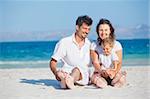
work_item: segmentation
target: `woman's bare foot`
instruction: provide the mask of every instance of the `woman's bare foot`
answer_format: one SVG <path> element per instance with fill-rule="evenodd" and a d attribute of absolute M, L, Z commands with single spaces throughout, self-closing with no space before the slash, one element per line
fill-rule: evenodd
<path fill-rule="evenodd" d="M 119 88 L 123 86 L 126 82 L 126 73 L 122 75 L 119 81 L 115 84 L 114 83 L 114 87 L 118 87 Z"/>
<path fill-rule="evenodd" d="M 107 82 L 104 78 L 100 77 L 96 77 L 98 78 L 94 78 L 96 79 L 95 82 L 96 82 L 95 85 L 99 88 L 105 88 L 107 86 Z"/>
<path fill-rule="evenodd" d="M 117 73 L 115 77 L 113 79 L 111 83 L 112 86 L 113 84 L 113 87 L 116 83 L 120 82 L 124 82 L 126 78 L 126 73 L 127 75 L 126 71 L 122 71 L 122 72 Z M 122 77 L 124 78 L 121 78 Z"/>

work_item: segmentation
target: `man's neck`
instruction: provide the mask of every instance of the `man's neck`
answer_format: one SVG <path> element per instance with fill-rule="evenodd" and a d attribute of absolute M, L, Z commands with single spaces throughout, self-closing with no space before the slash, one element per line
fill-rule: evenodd
<path fill-rule="evenodd" d="M 75 33 L 75 39 L 78 44 L 79 44 L 85 41 L 85 39 L 84 39 L 80 37 L 79 37 L 77 33 Z"/>
<path fill-rule="evenodd" d="M 81 49 L 85 42 L 85 39 L 82 39 L 81 36 L 80 38 L 76 32 L 75 34 L 75 40 L 80 49 Z"/>

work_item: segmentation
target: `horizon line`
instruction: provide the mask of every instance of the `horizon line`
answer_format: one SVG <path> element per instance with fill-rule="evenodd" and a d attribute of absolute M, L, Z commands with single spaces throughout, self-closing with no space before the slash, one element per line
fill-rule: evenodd
<path fill-rule="evenodd" d="M 58 41 L 61 39 L 58 40 L 26 40 L 22 41 L 18 40 L 19 41 L 15 40 L 17 41 L 13 40 L 15 41 L 0 41 L 0 43 L 11 43 L 15 42 L 13 43 L 18 42 L 48 42 L 55 41 L 53 42 Z M 150 38 L 121 38 L 119 39 L 115 39 L 118 40 L 148 40 L 149 39 L 150 41 Z M 97 39 L 88 39 L 91 41 L 95 41 Z"/>

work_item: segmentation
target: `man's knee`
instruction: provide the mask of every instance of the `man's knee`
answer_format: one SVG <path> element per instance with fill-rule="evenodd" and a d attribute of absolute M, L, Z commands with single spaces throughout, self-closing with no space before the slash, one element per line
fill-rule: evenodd
<path fill-rule="evenodd" d="M 81 72 L 80 71 L 78 67 L 75 67 L 72 71 L 72 76 L 74 76 L 76 80 L 81 80 L 82 78 Z"/>
<path fill-rule="evenodd" d="M 73 72 L 80 73 L 80 71 L 78 67 L 76 67 L 71 71 Z"/>

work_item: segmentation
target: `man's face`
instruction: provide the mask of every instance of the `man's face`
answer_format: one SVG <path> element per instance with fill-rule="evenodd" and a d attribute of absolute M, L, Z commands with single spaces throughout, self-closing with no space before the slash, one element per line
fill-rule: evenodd
<path fill-rule="evenodd" d="M 85 39 L 90 31 L 91 27 L 92 26 L 88 26 L 88 25 L 84 23 L 79 27 L 80 26 L 76 26 L 76 29 L 79 37 L 83 39 Z"/>

